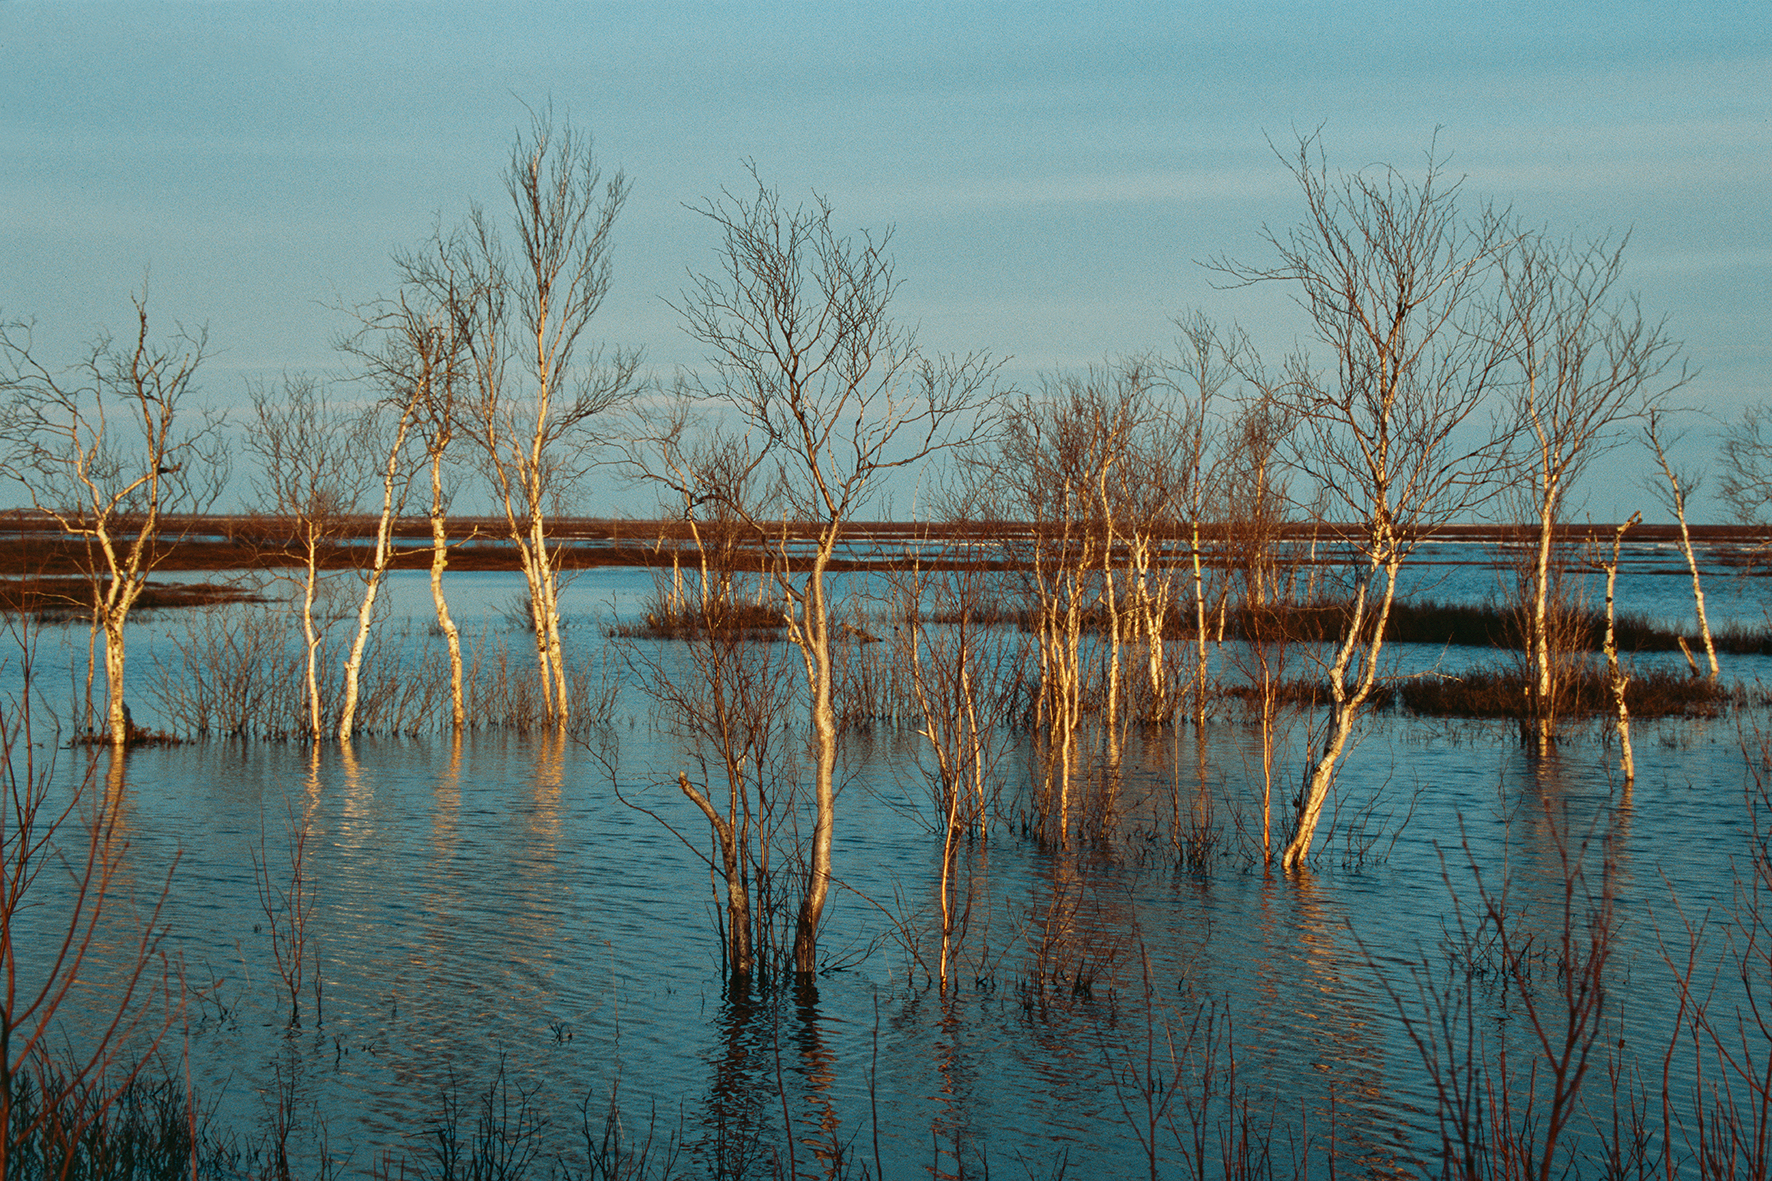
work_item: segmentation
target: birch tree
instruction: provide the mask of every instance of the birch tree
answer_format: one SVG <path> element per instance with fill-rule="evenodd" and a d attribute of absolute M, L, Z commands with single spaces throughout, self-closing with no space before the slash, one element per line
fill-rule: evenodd
<path fill-rule="evenodd" d="M 1772 407 L 1762 403 L 1746 406 L 1738 420 L 1726 426 L 1720 450 L 1719 496 L 1743 524 L 1764 525 L 1772 515 Z"/>
<path fill-rule="evenodd" d="M 196 375 L 208 349 L 205 332 L 178 330 L 166 341 L 151 336 L 146 290 L 134 297 L 135 331 L 122 339 L 100 335 L 79 365 L 52 371 L 35 353 L 31 323 L 0 323 L 0 391 L 4 392 L 5 471 L 23 484 L 35 507 L 55 520 L 67 536 L 83 543 L 82 558 L 91 587 L 95 629 L 103 634 L 106 683 L 106 729 L 113 745 L 125 745 L 132 735 L 125 699 L 126 623 L 151 574 L 176 539 L 166 534 L 167 518 L 195 516 L 213 505 L 228 477 L 228 458 L 219 434 L 220 418 L 192 407 Z"/>
<path fill-rule="evenodd" d="M 746 504 L 761 458 L 743 439 L 695 435 L 690 429 L 691 405 L 679 401 L 661 413 L 641 413 L 625 446 L 628 471 L 646 476 L 664 490 L 662 506 L 688 524 L 695 561 L 689 570 L 674 569 L 669 591 L 670 625 L 681 629 L 685 662 L 633 642 L 625 645 L 627 663 L 671 730 L 684 740 L 700 772 L 696 780 L 679 770 L 676 786 L 708 821 L 715 847 L 707 862 L 724 889 L 724 957 L 729 979 L 740 988 L 755 973 L 784 968 L 792 946 L 780 936 L 782 890 L 776 876 L 792 881 L 793 850 L 788 849 L 798 765 L 794 721 L 796 661 L 772 635 L 759 635 L 746 621 L 752 606 L 746 592 L 775 580 L 757 568 L 754 525 L 732 506 Z M 684 839 L 700 856 L 700 844 Z"/>
<path fill-rule="evenodd" d="M 1193 553 L 1200 554 L 1200 533 L 1186 524 L 1205 509 L 1204 476 L 1211 435 L 1206 408 L 1178 378 L 1188 368 L 1151 358 L 1130 358 L 1105 367 L 1047 378 L 1038 394 L 1022 396 L 995 438 L 969 452 L 961 474 L 969 503 L 987 519 L 1026 522 L 1029 532 L 1027 559 L 1040 667 L 1033 723 L 1045 746 L 1039 808 L 1043 820 L 1055 819 L 1054 839 L 1069 842 L 1074 816 L 1105 824 L 1128 727 L 1134 719 L 1163 724 L 1172 718 L 1177 700 L 1165 636 L 1177 598 L 1172 547 L 1179 531 Z M 1077 806 L 1074 791 L 1082 762 L 1078 740 L 1090 710 L 1101 725 L 1105 791 L 1091 809 Z M 1204 620 L 1202 570 L 1194 569 L 1195 620 Z M 1132 660 L 1142 644 L 1143 661 Z"/>
<path fill-rule="evenodd" d="M 422 450 L 422 466 L 428 477 L 427 516 L 431 539 L 430 588 L 439 632 L 444 636 L 451 672 L 451 727 L 459 732 L 466 724 L 463 658 L 460 631 L 450 611 L 442 580 L 449 563 L 448 523 L 460 458 L 457 444 L 472 389 L 473 366 L 469 346 L 478 329 L 474 318 L 486 303 L 472 287 L 475 276 L 465 262 L 463 238 L 436 231 L 420 249 L 395 254 L 394 263 L 402 284 L 399 295 L 374 306 L 365 317 L 364 331 L 346 346 L 363 360 L 368 374 L 394 404 L 413 403 L 413 431 Z"/>
<path fill-rule="evenodd" d="M 1648 412 L 1685 379 L 1683 371 L 1670 375 L 1679 351 L 1659 323 L 1646 322 L 1634 296 L 1616 294 L 1627 237 L 1614 244 L 1603 240 L 1583 246 L 1532 234 L 1501 256 L 1495 330 L 1515 370 L 1512 415 L 1522 430 L 1515 494 L 1536 537 L 1526 576 L 1525 630 L 1528 670 L 1529 741 L 1541 754 L 1552 744 L 1560 690 L 1560 658 L 1551 601 L 1555 539 L 1570 491 L 1587 464 L 1622 442 L 1621 425 Z"/>
<path fill-rule="evenodd" d="M 1296 464 L 1331 494 L 1349 520 L 1354 572 L 1345 631 L 1327 661 L 1331 699 L 1320 742 L 1300 793 L 1295 834 L 1281 855 L 1286 870 L 1303 867 L 1343 755 L 1378 679 L 1384 635 L 1402 565 L 1416 546 L 1444 523 L 1491 495 L 1506 437 L 1485 429 L 1477 414 L 1495 377 L 1498 353 L 1470 328 L 1482 279 L 1506 244 L 1503 222 L 1485 207 L 1469 221 L 1458 211 L 1458 185 L 1445 183 L 1440 162 L 1430 151 L 1423 179 L 1414 182 L 1388 166 L 1351 174 L 1331 173 L 1316 140 L 1304 137 L 1288 162 L 1307 209 L 1298 227 L 1264 233 L 1279 261 L 1259 266 L 1226 260 L 1215 265 L 1235 283 L 1282 282 L 1290 286 L 1329 362 L 1321 368 L 1303 354 L 1292 359 L 1283 397 L 1300 424 L 1294 435 Z"/>
<path fill-rule="evenodd" d="M 1015 635 L 987 625 L 983 617 L 994 611 L 1001 594 L 1000 576 L 973 563 L 979 550 L 962 554 L 951 570 L 930 572 L 917 565 L 893 578 L 893 590 L 909 632 L 910 679 L 932 766 L 925 764 L 942 843 L 938 901 L 941 942 L 935 975 L 944 994 L 953 980 L 957 949 L 971 918 L 976 870 L 961 885 L 961 842 L 985 843 L 1001 765 L 1007 753 L 1010 697 L 1021 676 L 1021 644 Z M 941 622 L 926 626 L 926 614 Z"/>
<path fill-rule="evenodd" d="M 1679 527 L 1679 545 L 1691 576 L 1696 618 L 1707 657 L 1709 680 L 1714 683 L 1720 678 L 1720 668 L 1708 619 L 1700 569 L 1690 535 L 1687 511 L 1688 500 L 1698 489 L 1702 477 L 1676 467 L 1669 454 L 1684 432 L 1670 434 L 1666 421 L 1668 410 L 1664 407 L 1656 407 L 1646 414 L 1644 420 L 1644 436 L 1655 456 L 1664 483 L 1651 476 L 1647 486 L 1674 516 Z M 1682 636 L 1678 642 L 1697 676 L 1696 663 Z"/>
<path fill-rule="evenodd" d="M 293 375 L 277 386 L 257 385 L 251 391 L 253 413 L 243 442 L 259 461 L 253 483 L 258 504 L 277 532 L 271 540 L 295 563 L 297 573 L 277 576 L 295 582 L 297 598 L 294 607 L 303 634 L 306 733 L 316 740 L 327 731 L 327 713 L 322 694 L 322 648 L 328 624 L 322 571 L 373 477 L 372 458 L 364 436 L 362 419 L 334 405 L 324 384 L 310 377 Z"/>
<path fill-rule="evenodd" d="M 1605 608 L 1606 626 L 1603 649 L 1607 664 L 1609 688 L 1614 702 L 1616 730 L 1620 745 L 1620 765 L 1625 787 L 1629 788 L 1634 783 L 1634 753 L 1632 745 L 1627 695 L 1630 676 L 1619 660 L 1615 624 L 1616 583 L 1623 539 L 1626 533 L 1641 521 L 1641 514 L 1634 511 L 1630 518 L 1615 528 L 1609 560 L 1602 557 L 1600 563 L 1606 574 Z"/>
<path fill-rule="evenodd" d="M 442 582 L 449 559 L 448 520 L 452 499 L 445 477 L 445 465 L 452 460 L 466 378 L 465 343 L 472 327 L 457 320 L 454 310 L 472 307 L 472 301 L 461 298 L 460 281 L 445 266 L 429 281 L 415 261 L 401 260 L 410 284 L 431 297 L 429 305 L 402 300 L 397 326 L 406 343 L 405 354 L 413 361 L 412 387 L 421 394 L 418 428 L 422 438 L 429 481 L 427 512 L 432 545 L 429 582 L 439 630 L 444 637 L 451 671 L 451 727 L 458 735 L 466 725 L 463 658 L 459 627 L 453 620 Z M 447 263 L 449 254 L 439 250 L 439 262 Z"/>
<path fill-rule="evenodd" d="M 345 740 L 354 727 L 358 676 L 380 583 L 393 558 L 392 525 L 404 510 L 419 469 L 429 476 L 428 518 L 432 538 L 430 584 L 439 630 L 445 638 L 451 672 L 452 728 L 458 731 L 465 726 L 464 675 L 459 630 L 448 609 L 442 577 L 448 563 L 448 493 L 444 471 L 457 430 L 458 407 L 465 378 L 465 342 L 470 325 L 459 317 L 473 306 L 465 296 L 450 246 L 439 237 L 433 248 L 395 258 L 406 282 L 400 296 L 372 306 L 363 316 L 364 328 L 341 346 L 359 361 L 366 379 L 382 393 L 375 410 L 389 422 L 375 450 L 381 459 L 382 500 L 375 545 L 360 604 L 357 636 L 346 666 L 345 700 L 338 731 Z"/>
<path fill-rule="evenodd" d="M 1223 489 L 1227 551 L 1241 575 L 1243 606 L 1264 609 L 1280 591 L 1279 554 L 1291 506 L 1286 461 L 1287 439 L 1297 424 L 1288 405 L 1277 397 L 1273 384 L 1260 375 L 1259 361 L 1246 360 L 1246 374 L 1253 374 L 1249 394 L 1239 402 L 1228 427 L 1224 458 Z"/>
<path fill-rule="evenodd" d="M 1178 464 L 1181 519 L 1187 530 L 1195 619 L 1196 658 L 1193 680 L 1194 722 L 1197 729 L 1204 727 L 1209 683 L 1207 604 L 1208 599 L 1202 530 L 1221 475 L 1212 461 L 1210 430 L 1215 424 L 1215 403 L 1237 372 L 1238 357 L 1235 345 L 1228 346 L 1205 315 L 1196 313 L 1177 322 L 1181 334 L 1177 341 L 1179 356 L 1173 367 L 1173 380 L 1181 408 L 1184 448 Z"/>
<path fill-rule="evenodd" d="M 753 173 L 754 195 L 727 194 L 696 207 L 720 234 L 717 267 L 695 274 L 674 305 L 689 336 L 705 348 L 703 365 L 683 380 L 683 394 L 742 430 L 756 454 L 767 495 L 742 502 L 731 488 L 707 488 L 756 533 L 783 537 L 775 568 L 789 637 L 799 652 L 808 690 L 815 816 L 792 953 L 796 976 L 808 982 L 817 969 L 816 942 L 831 883 L 839 734 L 833 703 L 833 603 L 827 573 L 847 523 L 879 493 L 886 478 L 949 444 L 952 431 L 976 427 L 998 365 L 983 356 L 927 357 L 918 349 L 914 332 L 891 319 L 888 308 L 899 283 L 885 247 L 891 235 L 846 237 L 833 226 L 829 203 L 815 196 L 811 205 L 789 207 Z M 809 554 L 790 553 L 786 540 L 789 524 L 811 527 L 814 541 Z"/>
<path fill-rule="evenodd" d="M 542 113 L 516 142 L 505 176 L 515 245 L 506 245 L 492 216 L 476 206 L 462 235 L 456 323 L 472 330 L 465 337 L 472 389 L 460 411 L 460 428 L 473 442 L 526 579 L 544 707 L 554 725 L 566 727 L 571 706 L 561 641 L 559 555 L 550 535 L 549 518 L 570 505 L 602 442 L 594 427 L 599 416 L 629 399 L 636 389 L 637 354 L 617 350 L 606 356 L 584 338 L 609 289 L 611 234 L 629 187 L 623 173 L 604 179 L 589 138 L 568 125 L 555 129 L 550 114 Z"/>
<path fill-rule="evenodd" d="M 1260 374 L 1259 363 L 1248 357 L 1246 373 L 1255 374 L 1252 393 L 1239 407 L 1229 429 L 1225 458 L 1224 485 L 1226 547 L 1242 575 L 1241 631 L 1244 645 L 1232 647 L 1232 660 L 1241 665 L 1253 691 L 1258 723 L 1263 781 L 1262 804 L 1262 860 L 1265 867 L 1272 864 L 1272 812 L 1276 746 L 1281 700 L 1290 644 L 1288 608 L 1297 604 L 1295 566 L 1290 577 L 1282 576 L 1279 552 L 1287 525 L 1289 486 L 1285 478 L 1284 442 L 1297 423 Z"/>
<path fill-rule="evenodd" d="M 1122 491 L 1128 478 L 1138 479 L 1131 449 L 1150 412 L 1148 373 L 1141 364 L 1127 364 L 1046 378 L 1038 394 L 1023 395 L 1004 418 L 997 438 L 968 455 L 966 478 L 987 519 L 1027 522 L 1031 532 L 1027 559 L 1036 617 L 1034 630 L 1038 647 L 1038 687 L 1034 705 L 1034 726 L 1044 745 L 1038 810 L 1058 845 L 1068 845 L 1080 807 L 1074 797 L 1082 762 L 1079 738 L 1092 697 L 1099 707 L 1109 768 L 1115 762 L 1123 621 L 1115 566 L 1116 513 L 1124 507 Z M 1090 672 L 1085 633 L 1093 626 L 1104 634 L 1098 684 Z M 1167 588 L 1152 595 L 1167 602 Z"/>
<path fill-rule="evenodd" d="M 393 561 L 393 524 L 403 511 L 410 480 L 408 440 L 424 402 L 422 391 L 409 386 L 391 399 L 368 409 L 361 433 L 366 442 L 366 457 L 378 457 L 381 500 L 376 521 L 376 533 L 369 563 L 360 571 L 363 579 L 353 640 L 343 668 L 343 685 L 337 736 L 340 742 L 348 742 L 355 732 L 362 668 L 382 582 Z M 392 418 L 384 426 L 383 415 Z"/>

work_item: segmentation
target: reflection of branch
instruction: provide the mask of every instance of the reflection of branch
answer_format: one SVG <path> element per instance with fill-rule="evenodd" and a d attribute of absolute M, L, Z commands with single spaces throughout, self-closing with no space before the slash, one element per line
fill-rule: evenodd
<path fill-rule="evenodd" d="M 33 736 L 32 672 L 35 640 L 28 621 L 16 617 L 7 624 L 21 645 L 22 692 L 0 715 L 0 991 L 0 1169 L 7 1149 L 18 1147 L 19 1173 L 30 1148 L 57 1149 L 71 1165 L 85 1144 L 53 1143 L 71 1129 L 77 1139 L 125 1096 L 191 1000 L 209 994 L 186 989 L 181 965 L 161 947 L 167 933 L 161 920 L 178 858 L 174 859 L 140 929 L 115 942 L 107 909 L 118 897 L 128 849 L 123 808 L 130 797 L 120 754 L 113 750 L 107 782 L 99 782 L 94 760 L 62 803 L 49 802 L 55 765 L 39 766 Z M 76 994 L 99 1005 L 86 1013 L 87 1049 L 56 1051 L 64 1018 L 72 1020 Z M 60 918 L 48 926 L 25 919 L 45 901 L 34 888 L 42 871 L 53 864 Z M 102 993 L 86 989 L 102 950 L 107 966 L 120 969 L 116 985 Z M 28 965 L 21 972 L 19 942 L 29 939 Z"/>
<path fill-rule="evenodd" d="M 1511 912 L 1506 881 L 1497 894 L 1483 879 L 1467 836 L 1461 845 L 1475 878 L 1475 925 L 1468 924 L 1464 906 L 1456 907 L 1457 935 L 1443 976 L 1436 976 L 1426 959 L 1410 968 L 1416 1011 L 1379 967 L 1378 957 L 1362 940 L 1356 940 L 1416 1048 L 1437 1101 L 1442 1159 L 1467 1174 L 1494 1154 L 1506 1154 L 1536 1165 L 1535 1176 L 1554 1175 L 1560 1144 L 1578 1107 L 1580 1086 L 1603 1034 L 1607 968 L 1618 937 L 1611 835 L 1600 837 L 1601 875 L 1597 889 L 1588 883 L 1582 863 L 1593 837 L 1572 843 L 1547 798 L 1544 804 L 1548 836 L 1562 874 L 1556 897 L 1561 922 L 1550 949 L 1538 949 L 1535 933 L 1518 931 L 1524 915 Z M 1502 983 L 1518 998 L 1510 1007 L 1532 1043 L 1531 1062 L 1523 1068 L 1510 1063 L 1504 1042 L 1498 1056 L 1479 1031 L 1475 983 L 1488 960 L 1496 960 Z M 1442 854 L 1442 881 L 1455 899 L 1460 896 Z M 1549 981 L 1534 978 L 1550 974 L 1543 959 L 1554 952 L 1556 965 Z"/>

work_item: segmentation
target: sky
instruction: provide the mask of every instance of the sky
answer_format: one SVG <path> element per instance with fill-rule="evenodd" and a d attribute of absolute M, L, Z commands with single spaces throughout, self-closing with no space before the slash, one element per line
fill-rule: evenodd
<path fill-rule="evenodd" d="M 1702 372 L 1681 395 L 1696 411 L 1678 455 L 1692 466 L 1710 462 L 1717 427 L 1772 390 L 1772 4 L 1641 3 L 1036 4 L 527 3 L 0 2 L 0 317 L 35 319 L 39 353 L 71 363 L 98 330 L 125 327 L 145 276 L 156 324 L 207 326 L 212 353 L 200 376 L 207 403 L 243 408 L 249 381 L 342 370 L 335 343 L 353 325 L 347 309 L 394 290 L 391 255 L 460 220 L 474 201 L 499 208 L 502 169 L 530 107 L 547 106 L 594 136 L 601 163 L 633 186 L 615 233 L 613 287 L 592 332 L 607 344 L 639 349 L 660 378 L 700 359 L 670 306 L 691 273 L 715 263 L 716 231 L 692 206 L 748 183 L 747 162 L 791 201 L 822 194 L 845 229 L 889 230 L 901 285 L 893 310 L 931 352 L 990 351 L 1022 389 L 1056 372 L 1174 345 L 1174 319 L 1195 309 L 1242 327 L 1273 357 L 1297 344 L 1305 327 L 1283 290 L 1217 288 L 1206 259 L 1271 260 L 1262 228 L 1285 231 L 1303 207 L 1280 156 L 1314 132 L 1334 169 L 1389 164 L 1414 176 L 1435 146 L 1470 203 L 1488 199 L 1559 235 L 1631 234 L 1625 281 Z M 1639 455 L 1623 452 L 1592 473 L 1578 513 L 1613 520 L 1649 504 Z M 648 494 L 613 488 L 590 508 L 647 512 Z"/>

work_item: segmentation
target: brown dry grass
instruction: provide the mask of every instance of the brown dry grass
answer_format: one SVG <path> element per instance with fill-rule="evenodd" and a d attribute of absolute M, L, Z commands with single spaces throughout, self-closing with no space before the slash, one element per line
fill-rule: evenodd
<path fill-rule="evenodd" d="M 45 615 L 69 614 L 84 618 L 90 614 L 95 601 L 95 584 L 83 577 L 0 577 L 0 612 Z M 152 610 L 253 601 L 258 598 L 245 589 L 225 584 L 198 583 L 194 584 L 148 582 L 135 603 L 136 610 Z"/>
<path fill-rule="evenodd" d="M 1428 716 L 1518 718 L 1527 717 L 1526 679 L 1517 672 L 1472 673 L 1463 677 L 1410 681 L 1398 689 L 1404 707 L 1415 713 Z M 1626 691 L 1626 703 L 1633 718 L 1660 717 L 1715 717 L 1734 694 L 1731 688 L 1667 669 L 1633 675 Z M 1571 675 L 1561 713 L 1570 716 L 1593 716 L 1610 713 L 1615 709 L 1604 670 L 1595 668 Z"/>

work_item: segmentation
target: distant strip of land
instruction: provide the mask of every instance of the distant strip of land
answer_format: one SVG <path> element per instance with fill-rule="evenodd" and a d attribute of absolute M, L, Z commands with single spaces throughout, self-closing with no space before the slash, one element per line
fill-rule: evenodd
<path fill-rule="evenodd" d="M 1027 565 L 1035 529 L 1021 522 L 847 522 L 831 570 L 844 571 L 897 569 L 916 561 L 927 567 L 1018 568 Z M 251 570 L 301 565 L 305 559 L 291 522 L 274 517 L 217 516 L 165 518 L 153 542 L 153 569 L 164 572 Z M 552 522 L 549 537 L 566 568 L 669 566 L 695 552 L 694 533 L 686 521 L 563 517 Z M 0 576 L 15 578 L 80 577 L 93 568 L 92 542 L 67 532 L 43 513 L 0 513 Z M 462 517 L 449 520 L 450 567 L 459 570 L 518 570 L 517 553 L 503 519 Z M 1282 525 L 1269 542 L 1286 547 L 1286 563 L 1340 563 L 1356 528 L 1326 523 Z M 702 535 L 763 556 L 786 552 L 790 563 L 811 553 L 817 526 L 791 523 L 720 537 L 716 525 L 701 525 Z M 1772 533 L 1754 526 L 1692 526 L 1692 539 L 1714 563 L 1746 563 L 1772 542 Z M 331 570 L 363 566 L 375 542 L 377 518 L 365 516 L 342 519 L 319 548 L 320 565 Z M 1453 525 L 1434 531 L 1433 541 L 1514 548 L 1529 544 L 1536 531 L 1521 526 Z M 401 518 L 393 527 L 397 569 L 427 568 L 431 561 L 431 528 L 426 518 Z M 1201 537 L 1208 561 L 1221 566 L 1245 540 L 1226 526 L 1204 526 Z M 1559 540 L 1566 545 L 1610 543 L 1613 525 L 1571 524 L 1560 527 Z M 1167 563 L 1186 559 L 1189 539 L 1182 527 L 1140 529 L 1160 542 Z M 1638 525 L 1628 534 L 1631 546 L 1670 545 L 1679 540 L 1677 525 Z M 1415 556 L 1417 561 L 1493 565 L 1501 556 L 1439 553 L 1431 546 Z M 132 524 L 125 519 L 113 523 L 113 534 L 122 543 L 133 537 Z M 1072 524 L 1074 536 L 1088 527 Z"/>
<path fill-rule="evenodd" d="M 846 524 L 830 569 L 836 572 L 892 570 L 917 564 L 926 569 L 1025 569 L 1033 552 L 1034 528 L 1019 522 L 858 522 Z M 47 514 L 14 511 L 0 514 L 0 611 L 83 612 L 92 602 L 91 575 L 105 566 L 91 539 L 69 533 Z M 298 567 L 306 558 L 291 521 L 261 516 L 166 517 L 150 544 L 153 573 L 236 572 Z M 685 521 L 562 517 L 552 523 L 549 537 L 562 568 L 662 567 L 699 561 L 694 529 Z M 792 566 L 809 558 L 816 541 L 815 526 L 789 524 L 722 534 L 715 525 L 700 525 L 702 541 L 725 547 L 725 562 L 760 568 L 783 558 Z M 1423 547 L 1414 560 L 1434 564 L 1495 565 L 1534 537 L 1524 526 L 1454 525 L 1436 531 L 1432 540 L 1461 548 Z M 503 519 L 459 516 L 448 521 L 449 569 L 461 571 L 517 571 L 521 565 Z M 1289 566 L 1345 562 L 1354 527 L 1327 523 L 1284 525 L 1268 539 Z M 187 579 L 152 581 L 138 605 L 152 609 L 248 600 L 255 590 L 237 578 L 205 582 Z M 372 555 L 378 520 L 366 516 L 340 519 L 316 552 L 320 567 L 333 570 L 363 567 Z M 1693 526 L 1692 537 L 1711 564 L 1748 565 L 1772 542 L 1766 531 L 1745 526 Z M 422 518 L 403 518 L 394 524 L 395 569 L 427 569 L 432 561 L 430 521 Z M 1233 562 L 1249 540 L 1225 526 L 1208 526 L 1200 534 L 1206 562 L 1216 567 Z M 1159 543 L 1161 565 L 1189 561 L 1190 539 L 1180 528 L 1143 530 Z M 1679 539 L 1677 525 L 1639 525 L 1629 535 L 1635 552 L 1672 545 Z M 1559 540 L 1571 547 L 1611 541 L 1611 525 L 1566 525 Z M 126 518 L 111 525 L 120 545 L 134 539 L 135 527 Z M 1492 546 L 1494 551 L 1474 556 L 1468 546 Z M 1668 573 L 1682 567 L 1670 552 Z"/>

